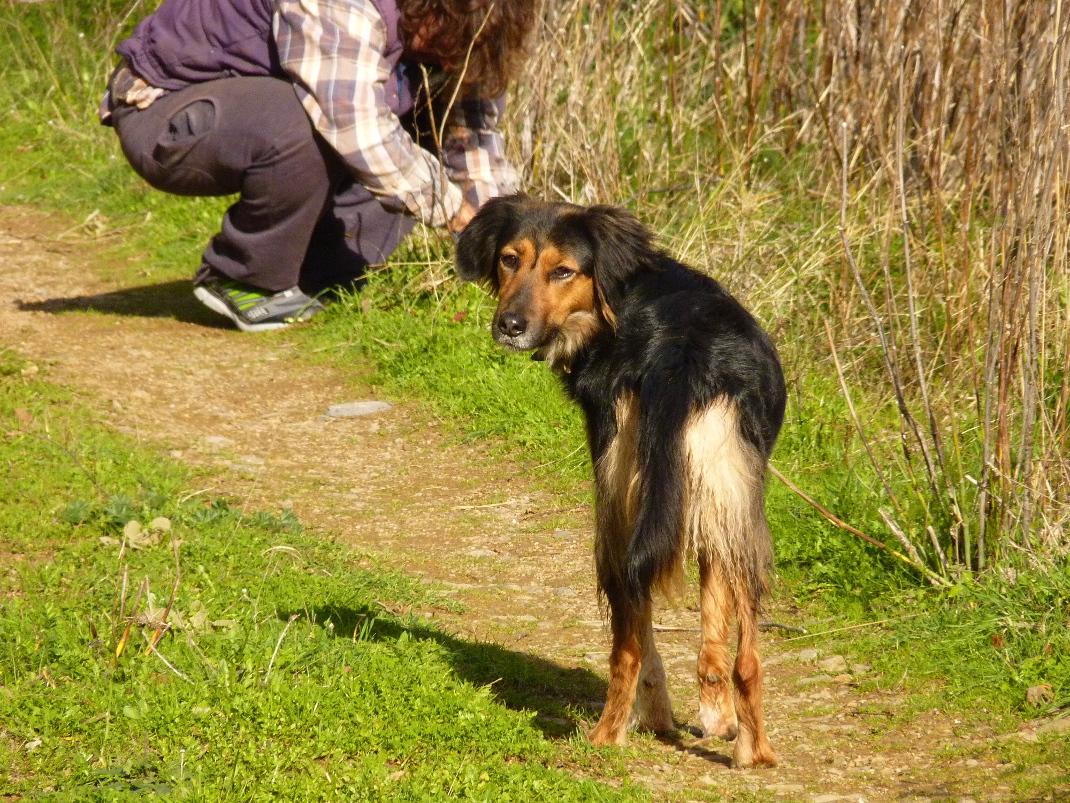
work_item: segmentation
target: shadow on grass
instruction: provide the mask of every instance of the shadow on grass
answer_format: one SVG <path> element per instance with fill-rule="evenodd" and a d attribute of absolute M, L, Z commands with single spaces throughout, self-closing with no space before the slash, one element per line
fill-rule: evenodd
<path fill-rule="evenodd" d="M 672 734 L 659 735 L 655 738 L 662 743 L 675 749 L 679 752 L 688 754 L 696 757 L 728 768 L 732 767 L 732 753 L 733 749 L 730 743 L 713 739 L 705 741 L 699 741 L 700 731 L 692 726 L 678 725 L 678 731 Z M 685 734 L 693 738 L 687 740 Z"/>
<path fill-rule="evenodd" d="M 534 723 L 548 738 L 569 736 L 586 723 L 591 724 L 599 715 L 606 691 L 606 682 L 596 674 L 581 668 L 565 668 L 541 658 L 507 649 L 495 644 L 462 640 L 416 622 L 399 622 L 372 608 L 344 608 L 325 606 L 312 609 L 316 624 L 336 637 L 385 642 L 396 641 L 404 631 L 412 638 L 436 641 L 447 653 L 458 677 L 478 687 L 489 686 L 494 697 L 509 709 L 535 711 Z M 292 612 L 281 612 L 278 617 L 284 622 Z"/>
<path fill-rule="evenodd" d="M 600 713 L 607 689 L 605 680 L 588 670 L 577 668 L 569 669 L 535 656 L 510 650 L 492 643 L 465 641 L 416 622 L 404 623 L 383 615 L 380 610 L 369 607 L 354 608 L 322 606 L 312 609 L 316 624 L 335 637 L 375 641 L 396 641 L 404 631 L 412 638 L 433 640 L 446 650 L 458 677 L 476 686 L 489 686 L 496 699 L 511 710 L 535 711 L 534 724 L 549 738 L 566 737 L 593 725 Z M 717 741 L 708 743 L 694 738 L 700 735 L 695 728 L 679 722 L 677 732 L 656 736 L 660 742 L 677 750 L 727 767 L 731 766 L 731 745 Z M 294 613 L 307 614 L 307 611 L 280 612 L 279 619 L 285 621 Z"/>
<path fill-rule="evenodd" d="M 231 327 L 228 321 L 204 307 L 192 296 L 192 283 L 187 280 L 177 280 L 156 284 L 144 285 L 95 294 L 53 298 L 33 302 L 17 301 L 18 309 L 25 311 L 37 311 L 57 314 L 75 311 L 91 311 L 115 315 L 168 318 L 187 323 L 215 327 Z"/>

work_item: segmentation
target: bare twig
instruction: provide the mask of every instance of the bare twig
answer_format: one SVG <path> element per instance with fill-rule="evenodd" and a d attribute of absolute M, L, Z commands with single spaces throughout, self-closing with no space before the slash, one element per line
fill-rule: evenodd
<path fill-rule="evenodd" d="M 895 148 L 896 192 L 900 214 L 903 255 L 903 263 L 908 311 L 909 341 L 914 360 L 916 379 L 922 400 L 922 404 L 928 418 L 936 459 L 930 452 L 929 445 L 914 422 L 910 422 L 925 463 L 927 475 L 935 497 L 939 498 L 938 463 L 942 472 L 942 457 L 938 430 L 929 395 L 921 349 L 916 302 L 917 295 L 914 285 L 911 234 L 906 202 L 905 174 L 903 164 L 904 140 L 904 89 L 906 60 L 917 58 L 917 53 L 912 53 L 900 62 L 896 114 Z"/>
<path fill-rule="evenodd" d="M 459 72 L 454 78 L 451 96 L 443 112 L 441 124 L 437 121 L 434 111 L 428 71 L 424 65 L 420 65 L 422 81 L 427 98 L 429 112 L 428 116 L 432 130 L 432 136 L 439 158 L 441 186 L 446 187 L 449 182 L 445 164 L 440 160 L 443 152 L 443 138 L 442 127 L 448 124 L 451 115 L 467 73 L 475 43 L 485 28 L 496 5 L 492 2 L 488 7 L 479 26 L 468 45 L 463 63 Z"/>
<path fill-rule="evenodd" d="M 142 598 L 147 594 L 149 587 L 149 581 L 147 577 L 142 581 L 130 610 L 126 625 L 120 638 L 116 646 L 114 655 L 116 662 L 121 657 L 129 638 L 130 633 L 135 624 L 138 609 Z"/>
<path fill-rule="evenodd" d="M 283 640 L 293 622 L 300 618 L 300 614 L 295 613 L 289 617 L 276 643 L 261 685 L 267 685 L 276 659 Z"/>
<path fill-rule="evenodd" d="M 476 505 L 457 505 L 452 507 L 453 510 L 464 511 L 498 508 L 515 504 L 516 500 L 506 500 L 501 502 Z"/>
<path fill-rule="evenodd" d="M 924 615 L 926 611 L 922 611 L 898 617 L 891 617 L 884 619 L 861 623 L 814 633 L 810 633 L 792 638 L 784 639 L 782 643 L 790 642 L 808 638 L 818 638 L 839 633 L 851 631 L 868 627 L 872 627 L 891 623 L 895 622 L 904 621 Z"/>
<path fill-rule="evenodd" d="M 164 611 L 150 640 L 150 649 L 155 648 L 163 634 L 169 628 L 168 621 L 177 593 L 181 577 L 180 569 L 178 540 L 172 536 L 171 542 L 175 564 L 175 577 L 170 596 Z"/>
<path fill-rule="evenodd" d="M 887 511 L 883 508 L 879 508 L 878 513 L 884 523 L 900 542 L 912 560 L 915 566 L 920 568 L 924 566 L 925 562 L 911 540 L 903 531 Z M 934 580 L 931 576 L 929 580 L 938 585 Z"/>
<path fill-rule="evenodd" d="M 874 455 L 870 443 L 855 409 L 851 395 L 847 385 L 829 322 L 826 318 L 823 322 L 834 365 L 844 398 L 853 422 L 869 459 L 870 463 L 887 495 L 894 505 L 899 509 L 899 503 L 886 478 L 879 462 Z"/>
<path fill-rule="evenodd" d="M 181 679 L 189 683 L 194 683 L 191 679 L 179 670 L 160 653 L 153 639 L 142 632 L 142 636 L 146 639 L 146 654 L 150 653 L 155 654 L 158 659 L 173 673 Z"/>
<path fill-rule="evenodd" d="M 842 520 L 803 491 L 783 474 L 774 465 L 768 464 L 769 471 L 798 496 L 806 502 L 828 521 L 843 530 L 854 535 L 869 544 L 878 548 L 925 575 L 936 585 L 946 586 L 950 585 L 947 580 L 934 573 L 922 564 L 918 563 Z"/>
<path fill-rule="evenodd" d="M 699 632 L 700 628 L 694 627 L 673 626 L 657 624 L 652 624 L 652 629 L 656 632 Z"/>
<path fill-rule="evenodd" d="M 941 573 L 946 576 L 948 572 L 948 563 L 944 551 L 940 545 L 934 528 L 930 525 L 926 525 L 926 531 L 930 539 L 930 542 L 937 557 L 941 568 Z"/>

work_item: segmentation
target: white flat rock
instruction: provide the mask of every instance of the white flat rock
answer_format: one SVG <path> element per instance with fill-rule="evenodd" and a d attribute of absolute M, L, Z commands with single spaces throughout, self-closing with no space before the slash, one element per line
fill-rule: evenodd
<path fill-rule="evenodd" d="M 341 418 L 358 417 L 370 415 L 390 410 L 392 406 L 386 402 L 374 400 L 362 400 L 331 405 L 327 408 L 326 415 L 330 417 Z"/>

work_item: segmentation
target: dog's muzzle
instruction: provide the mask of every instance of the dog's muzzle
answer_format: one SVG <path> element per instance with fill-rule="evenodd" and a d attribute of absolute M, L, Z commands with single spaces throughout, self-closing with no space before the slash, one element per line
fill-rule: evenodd
<path fill-rule="evenodd" d="M 541 327 L 535 325 L 519 312 L 504 311 L 497 315 L 492 326 L 492 333 L 496 342 L 513 349 L 522 351 L 534 349 L 542 345 L 542 334 Z"/>

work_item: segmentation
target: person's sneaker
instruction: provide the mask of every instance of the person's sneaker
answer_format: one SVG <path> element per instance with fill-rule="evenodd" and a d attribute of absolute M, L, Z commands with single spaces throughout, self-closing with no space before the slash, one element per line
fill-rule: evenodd
<path fill-rule="evenodd" d="M 214 277 L 195 287 L 194 296 L 209 309 L 230 319 L 244 332 L 257 332 L 281 329 L 293 323 L 307 320 L 325 308 L 320 302 L 306 295 L 297 287 L 275 293 L 263 290 L 231 280 Z"/>

